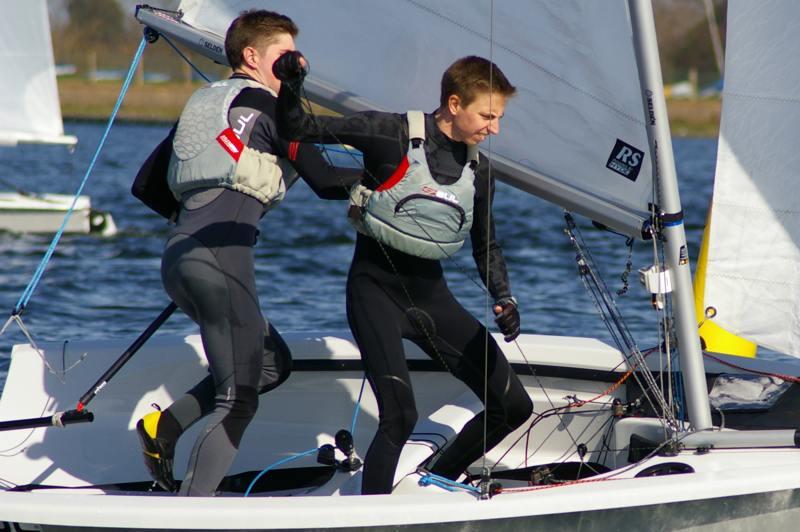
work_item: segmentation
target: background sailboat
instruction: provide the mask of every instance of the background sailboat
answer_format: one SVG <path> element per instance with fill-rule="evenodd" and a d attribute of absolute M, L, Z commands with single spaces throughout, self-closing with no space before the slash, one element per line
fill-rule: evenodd
<path fill-rule="evenodd" d="M 22 2 L 12 2 L 5 6 L 6 14 L 0 21 L 0 124 L 0 149 L 24 143 L 55 145 L 74 147 L 78 139 L 74 136 L 64 134 L 58 96 L 48 15 L 45 0 L 33 0 Z M 0 192 L 0 230 L 16 232 L 55 232 L 60 226 L 66 213 L 73 201 L 73 196 L 60 194 L 33 194 L 15 186 L 10 192 Z M 117 231 L 109 214 L 93 210 L 89 196 L 80 196 L 75 203 L 74 213 L 65 228 L 66 232 L 86 233 L 96 231 L 108 236 Z M 0 169 L 0 185 L 8 187 L 20 176 L 12 176 Z"/>
<path fill-rule="evenodd" d="M 788 21 L 800 21 L 800 3 L 782 1 L 770 1 L 762 3 L 730 2 L 728 13 L 728 36 L 722 117 L 713 198 L 705 295 L 705 305 L 716 309 L 715 323 L 733 333 L 772 350 L 798 357 L 800 353 L 800 226 L 798 222 L 800 196 L 797 191 L 800 156 L 795 140 L 800 114 L 800 70 L 794 67 L 800 37 Z"/>

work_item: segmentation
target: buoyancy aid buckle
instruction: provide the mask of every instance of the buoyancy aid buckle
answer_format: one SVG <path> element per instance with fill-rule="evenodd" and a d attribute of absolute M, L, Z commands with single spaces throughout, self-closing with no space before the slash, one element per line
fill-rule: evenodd
<path fill-rule="evenodd" d="M 350 203 L 348 209 L 348 217 L 358 230 L 363 230 L 363 221 L 367 202 L 372 194 L 374 192 L 363 185 L 359 184 L 352 187 L 350 191 Z"/>

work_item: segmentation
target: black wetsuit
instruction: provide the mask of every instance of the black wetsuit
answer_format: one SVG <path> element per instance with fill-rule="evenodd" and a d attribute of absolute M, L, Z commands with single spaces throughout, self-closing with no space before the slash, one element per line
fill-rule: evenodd
<path fill-rule="evenodd" d="M 439 261 L 416 257 L 391 248 L 359 232 L 347 283 L 347 313 L 350 326 L 361 353 L 368 379 L 377 399 L 379 410 L 379 428 L 365 457 L 362 487 L 363 494 L 390 493 L 399 455 L 417 420 L 417 412 L 401 338 L 408 338 L 462 381 L 487 405 L 487 410 L 474 417 L 433 465 L 433 472 L 455 479 L 483 453 L 484 415 L 487 414 L 487 451 L 527 420 L 532 411 L 532 402 L 493 338 L 488 335 L 488 357 L 486 353 L 486 329 L 454 297 L 447 286 Z M 405 114 L 366 112 L 339 118 L 306 115 L 297 96 L 298 88 L 285 82 L 278 97 L 277 118 L 279 132 L 286 138 L 312 142 L 348 144 L 363 152 L 365 172 L 362 184 L 373 190 L 390 177 L 407 152 L 409 139 Z M 484 160 L 476 170 L 473 226 L 470 233 L 474 257 L 482 279 L 486 279 L 488 254 L 488 289 L 496 300 L 511 296 L 505 262 L 494 236 L 494 224 L 488 208 L 494 191 Z M 449 139 L 439 129 L 432 114 L 425 117 L 426 155 L 433 176 L 440 183 L 451 183 L 459 178 L 466 162 L 466 145 Z M 484 378 L 488 378 L 488 402 L 484 397 Z"/>
<path fill-rule="evenodd" d="M 168 408 L 159 422 L 159 435 L 176 437 L 201 418 L 208 415 L 206 426 L 197 439 L 180 493 L 186 495 L 212 496 L 232 463 L 245 429 L 256 412 L 259 394 L 276 387 L 288 377 L 291 365 L 289 349 L 278 333 L 262 316 L 256 289 L 253 250 L 259 232 L 256 226 L 264 213 L 264 205 L 254 197 L 228 188 L 193 189 L 183 195 L 177 222 L 166 243 L 162 263 L 162 277 L 166 291 L 181 309 L 199 325 L 211 374 Z M 320 198 L 345 199 L 344 185 L 352 184 L 358 177 L 353 171 L 340 171 L 329 167 L 313 145 L 291 144 L 277 137 L 274 121 L 275 97 L 262 89 L 246 88 L 231 103 L 228 123 L 236 124 L 239 117 L 252 115 L 240 136 L 243 144 L 263 153 L 269 153 L 288 159 Z"/>

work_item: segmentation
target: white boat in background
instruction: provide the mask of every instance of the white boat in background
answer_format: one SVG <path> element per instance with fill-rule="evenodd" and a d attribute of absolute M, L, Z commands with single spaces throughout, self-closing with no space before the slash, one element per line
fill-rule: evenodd
<path fill-rule="evenodd" d="M 26 143 L 75 147 L 78 138 L 64 133 L 57 88 L 46 0 L 28 0 L 24 2 L 11 2 L 4 6 L 5 14 L 0 21 L 0 131 L 0 149 Z M 0 193 L 0 230 L 14 232 L 53 233 L 58 230 L 73 200 L 73 196 L 58 194 L 40 194 L 23 191 L 18 189 Z M 65 232 L 80 233 L 98 232 L 105 236 L 116 233 L 116 228 L 110 214 L 92 209 L 89 196 L 81 196 L 76 200 L 72 218 L 65 227 Z M 3 171 L 0 176 L 4 185 L 8 177 Z"/>
<path fill-rule="evenodd" d="M 0 230 L 18 233 L 54 233 L 61 225 L 67 212 L 75 201 L 72 214 L 64 229 L 64 233 L 94 233 L 104 236 L 112 236 L 118 231 L 110 213 L 93 209 L 89 195 L 80 195 L 76 201 L 74 196 L 61 194 L 35 194 L 15 192 L 0 192 Z"/>
<path fill-rule="evenodd" d="M 348 467 L 347 446 L 336 436 L 342 428 L 352 433 L 356 454 L 364 454 L 377 425 L 377 405 L 368 388 L 362 394 L 363 376 L 358 350 L 347 333 L 284 334 L 295 359 L 292 377 L 264 397 L 218 498 L 182 498 L 157 491 L 140 462 L 134 423 L 155 404 L 167 405 L 206 373 L 200 337 L 157 336 L 141 347 L 170 308 L 128 349 L 123 341 L 68 341 L 15 346 L 0 409 L 0 445 L 0 526 L 52 530 L 557 530 L 792 530 L 800 517 L 799 365 L 766 360 L 707 355 L 700 351 L 685 238 L 649 0 L 554 2 L 547 0 L 376 2 L 372 0 L 321 1 L 313 4 L 274 0 L 269 7 L 292 17 L 302 29 L 297 45 L 311 61 L 310 96 L 339 110 L 428 108 L 436 101 L 439 75 L 456 58 L 472 52 L 494 59 L 520 91 L 507 108 L 503 133 L 485 148 L 500 178 L 632 237 L 656 236 L 666 259 L 641 272 L 662 325 L 662 345 L 641 351 L 626 329 L 575 228 L 568 228 L 577 251 L 579 271 L 603 310 L 617 347 L 569 331 L 562 337 L 525 334 L 503 348 L 534 402 L 534 417 L 474 465 L 458 485 L 443 484 L 423 471 L 426 463 L 482 407 L 476 397 L 436 363 L 406 344 L 420 419 L 401 457 L 391 495 L 359 496 L 361 472 Z M 771 53 L 737 70 L 740 50 L 797 50 L 800 5 L 793 0 L 772 0 L 769 9 L 752 9 L 747 0 L 729 0 L 728 76 L 773 76 Z M 136 17 L 153 30 L 222 62 L 223 31 L 241 10 L 264 4 L 258 0 L 182 1 L 180 14 L 140 6 Z M 179 441 L 175 474 L 182 479 L 194 431 Z M 796 53 L 780 58 L 780 74 L 800 77 Z M 110 383 L 103 371 L 124 350 L 114 367 L 138 350 Z M 759 32 L 742 31 L 742 23 L 759 27 Z"/>

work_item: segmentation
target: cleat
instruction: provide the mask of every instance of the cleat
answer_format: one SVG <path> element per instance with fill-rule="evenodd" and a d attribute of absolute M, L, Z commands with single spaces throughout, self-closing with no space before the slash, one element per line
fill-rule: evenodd
<path fill-rule="evenodd" d="M 161 416 L 161 411 L 156 411 L 146 415 L 136 423 L 136 431 L 142 447 L 145 464 L 153 480 L 164 490 L 170 492 L 177 492 L 177 485 L 173 475 L 173 464 L 175 443 L 162 438 L 157 437 L 157 430 L 158 422 Z"/>

